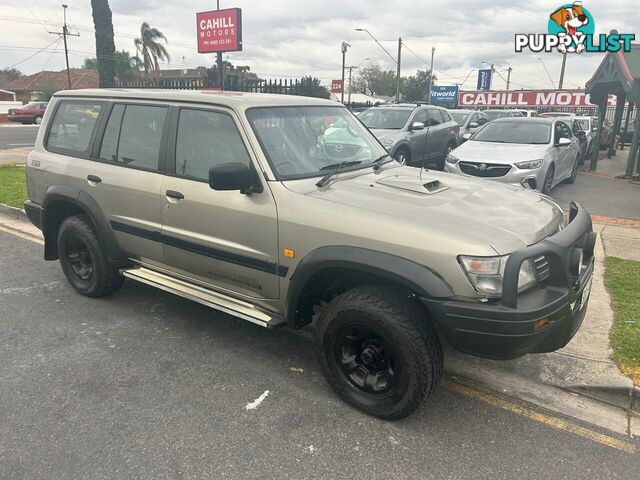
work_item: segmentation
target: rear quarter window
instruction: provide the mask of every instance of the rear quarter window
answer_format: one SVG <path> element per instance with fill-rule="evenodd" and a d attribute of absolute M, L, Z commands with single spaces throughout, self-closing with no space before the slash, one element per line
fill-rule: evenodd
<path fill-rule="evenodd" d="M 86 101 L 70 101 L 62 100 L 59 105 L 50 124 L 46 139 L 46 148 L 50 151 L 82 156 L 88 154 L 93 133 L 97 125 L 97 121 L 104 104 L 100 102 Z"/>

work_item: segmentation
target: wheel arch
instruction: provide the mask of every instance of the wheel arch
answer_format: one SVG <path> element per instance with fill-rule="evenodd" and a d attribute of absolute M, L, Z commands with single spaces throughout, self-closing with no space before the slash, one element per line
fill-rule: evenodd
<path fill-rule="evenodd" d="M 291 277 L 286 299 L 286 318 L 289 325 L 294 328 L 299 328 L 311 322 L 314 306 L 320 301 L 329 301 L 332 297 L 357 286 L 366 285 L 385 285 L 406 290 L 417 295 L 429 298 L 443 298 L 453 296 L 453 291 L 450 285 L 434 271 L 425 266 L 404 258 L 383 252 L 363 248 L 346 246 L 327 246 L 314 250 L 302 259 Z"/>
<path fill-rule="evenodd" d="M 115 264 L 125 263 L 126 257 L 118 246 L 111 228 L 104 213 L 96 201 L 86 192 L 68 186 L 53 186 L 48 188 L 44 195 L 42 203 L 42 230 L 45 241 L 45 260 L 58 260 L 58 248 L 57 241 L 60 224 L 70 216 L 84 214 L 88 216 L 97 234 L 98 240 L 108 259 Z"/>

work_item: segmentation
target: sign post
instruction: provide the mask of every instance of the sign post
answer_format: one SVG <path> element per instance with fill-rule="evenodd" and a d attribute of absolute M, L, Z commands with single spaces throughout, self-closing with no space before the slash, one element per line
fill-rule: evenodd
<path fill-rule="evenodd" d="M 217 61 L 220 87 L 223 88 L 224 85 L 222 53 L 232 51 L 242 51 L 242 17 L 240 8 L 232 8 L 228 9 L 200 12 L 196 13 L 197 36 L 198 48 L 198 53 L 217 53 Z"/>

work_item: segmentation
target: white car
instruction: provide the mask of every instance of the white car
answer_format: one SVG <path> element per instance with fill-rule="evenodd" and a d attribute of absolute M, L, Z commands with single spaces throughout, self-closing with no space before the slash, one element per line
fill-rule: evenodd
<path fill-rule="evenodd" d="M 537 190 L 547 194 L 559 183 L 565 181 L 572 184 L 575 180 L 580 153 L 579 143 L 568 124 L 561 119 L 537 117 L 539 118 L 505 118 L 492 121 L 479 130 L 466 142 L 451 152 L 446 159 L 445 168 L 448 172 L 465 176 L 485 178 Z"/>

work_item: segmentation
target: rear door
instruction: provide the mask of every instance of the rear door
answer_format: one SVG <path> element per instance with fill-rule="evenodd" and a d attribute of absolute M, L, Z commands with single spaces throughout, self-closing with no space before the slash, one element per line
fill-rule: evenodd
<path fill-rule="evenodd" d="M 233 292 L 252 299 L 275 299 L 279 298 L 277 215 L 275 202 L 265 181 L 262 191 L 244 195 L 238 191 L 215 191 L 208 185 L 210 167 L 240 162 L 254 169 L 255 160 L 234 112 L 221 108 L 200 108 L 184 106 L 179 109 L 175 130 L 169 150 L 174 156 L 168 166 L 169 173 L 164 180 L 162 188 L 162 234 L 164 245 L 164 257 L 167 267 L 177 274 L 223 291 Z"/>
<path fill-rule="evenodd" d="M 424 123 L 425 127 L 423 130 L 414 130 L 407 133 L 411 151 L 411 157 L 413 161 L 421 162 L 425 159 L 426 149 L 425 151 L 427 136 L 427 131 L 428 119 L 427 110 L 424 108 L 420 108 L 415 113 L 409 123 L 409 129 L 414 122 Z"/>
<path fill-rule="evenodd" d="M 436 160 L 440 159 L 444 152 L 448 138 L 448 131 L 446 125 L 444 125 L 444 118 L 438 109 L 432 108 L 428 108 L 429 130 L 425 149 L 429 160 Z"/>
<path fill-rule="evenodd" d="M 63 169 L 57 179 L 52 178 L 49 183 L 73 186 L 93 198 L 112 227 L 118 245 L 128 257 L 146 263 L 161 264 L 163 251 L 159 238 L 161 223 L 160 189 L 163 175 L 159 173 L 160 155 L 168 108 L 162 105 L 144 104 L 117 104 L 92 100 L 64 100 L 57 107 L 50 127 L 47 146 L 48 150 L 64 154 L 61 162 L 54 162 Z M 92 131 L 95 137 L 92 148 L 76 154 L 72 153 L 91 144 L 87 139 L 92 137 Z"/>

